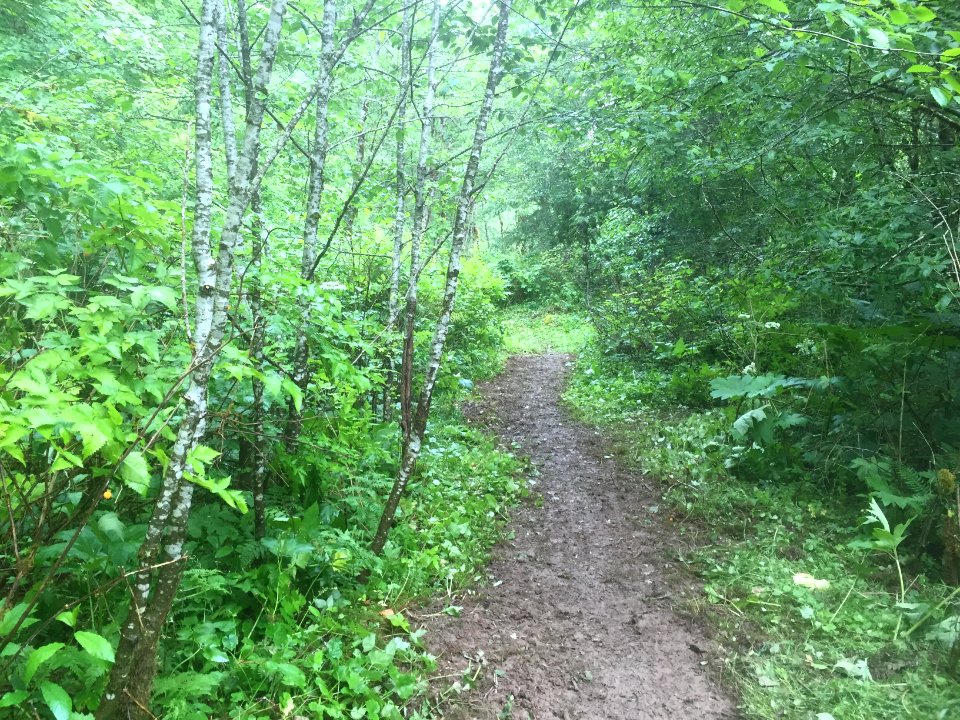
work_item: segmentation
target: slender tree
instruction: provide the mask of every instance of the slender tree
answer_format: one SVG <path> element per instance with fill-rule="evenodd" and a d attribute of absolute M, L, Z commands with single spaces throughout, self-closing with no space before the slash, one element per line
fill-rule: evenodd
<path fill-rule="evenodd" d="M 470 212 L 474 197 L 474 188 L 497 87 L 503 73 L 503 60 L 512 0 L 499 0 L 500 11 L 484 95 L 477 119 L 473 141 L 457 200 L 443 299 L 430 348 L 427 368 L 415 411 L 405 435 L 401 464 L 392 489 L 384 508 L 371 548 L 376 553 L 382 553 L 400 501 L 411 478 L 421 449 L 437 377 L 454 307 L 461 268 L 461 257 L 470 229 Z"/>
<path fill-rule="evenodd" d="M 329 102 L 332 89 L 334 65 L 336 61 L 334 38 L 336 22 L 336 0 L 325 0 L 321 28 L 321 51 L 319 65 L 319 80 L 315 106 L 315 123 L 310 158 L 310 170 L 304 227 L 301 269 L 302 284 L 298 291 L 298 304 L 303 321 L 298 327 L 293 356 L 293 379 L 302 392 L 306 390 L 310 380 L 308 334 L 312 313 L 313 297 L 311 281 L 318 251 L 318 232 L 325 179 L 325 171 L 329 140 Z M 288 408 L 288 419 L 285 432 L 285 442 L 288 452 L 296 447 L 302 424 L 302 411 L 291 398 Z"/>
<path fill-rule="evenodd" d="M 274 0 L 264 33 L 259 66 L 253 81 L 253 99 L 247 116 L 242 148 L 237 151 L 226 73 L 222 73 L 220 92 L 228 169 L 227 206 L 216 255 L 212 247 L 212 212 L 215 194 L 212 143 L 212 92 L 217 38 L 225 36 L 226 13 L 222 0 L 204 0 L 201 13 L 197 72 L 195 149 L 196 185 L 192 249 L 198 284 L 195 304 L 189 386 L 183 394 L 183 412 L 139 556 L 139 569 L 132 586 L 130 610 L 122 629 L 116 660 L 102 701 L 97 712 L 98 720 L 149 717 L 148 708 L 156 669 L 158 640 L 178 589 L 183 569 L 183 544 L 195 487 L 186 476 L 192 471 L 192 453 L 203 438 L 207 426 L 208 390 L 212 369 L 222 347 L 228 323 L 228 308 L 233 280 L 235 250 L 240 237 L 241 223 L 251 197 L 251 179 L 260 150 L 260 131 L 287 1 Z M 221 54 L 220 65 L 226 64 Z"/>
<path fill-rule="evenodd" d="M 402 352 L 400 374 L 400 390 L 402 449 L 407 447 L 411 426 L 414 335 L 418 301 L 418 285 L 421 272 L 421 246 L 427 223 L 428 178 L 433 126 L 434 103 L 437 84 L 436 74 L 437 54 L 437 44 L 440 27 L 440 8 L 438 0 L 433 1 L 431 13 L 431 28 L 427 54 L 426 85 L 421 116 L 421 126 L 414 192 L 414 207 L 410 246 L 410 274 L 405 298 Z"/>
<path fill-rule="evenodd" d="M 407 5 L 403 11 L 400 31 L 401 37 L 400 54 L 401 52 L 400 97 L 396 135 L 396 202 L 388 304 L 388 326 L 391 330 L 397 322 L 403 241 L 406 223 L 405 197 L 408 191 L 406 176 L 406 127 L 407 101 L 411 83 L 411 59 L 413 5 Z M 429 53 L 433 53 L 433 39 L 431 35 Z"/>

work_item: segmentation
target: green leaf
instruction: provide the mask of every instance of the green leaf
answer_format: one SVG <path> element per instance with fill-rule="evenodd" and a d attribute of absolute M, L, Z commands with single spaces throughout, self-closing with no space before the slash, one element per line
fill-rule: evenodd
<path fill-rule="evenodd" d="M 202 463 L 204 465 L 208 465 L 219 457 L 221 453 L 205 445 L 196 445 L 189 455 L 191 463 L 196 462 Z"/>
<path fill-rule="evenodd" d="M 143 497 L 149 489 L 150 477 L 149 468 L 145 457 L 141 451 L 133 451 L 124 460 L 120 467 L 120 475 L 126 485 Z"/>
<path fill-rule="evenodd" d="M 0 638 L 9 634 L 17 623 L 26 612 L 29 605 L 25 602 L 21 602 L 4 613 L 0 618 Z M 21 623 L 21 628 L 26 627 L 30 621 L 30 618 Z M 33 618 L 32 622 L 37 622 Z"/>
<path fill-rule="evenodd" d="M 0 699 L 0 708 L 3 708 L 20 706 L 23 701 L 29 697 L 29 692 L 23 690 L 6 692 Z"/>
<path fill-rule="evenodd" d="M 941 87 L 934 86 L 930 88 L 931 95 L 940 106 L 945 107 L 949 105 L 952 100 L 952 95 Z"/>
<path fill-rule="evenodd" d="M 732 432 L 735 438 L 740 439 L 745 438 L 754 426 L 758 426 L 762 423 L 767 420 L 767 415 L 765 410 L 766 406 L 763 408 L 757 408 L 749 411 L 741 415 L 734 423 Z"/>
<path fill-rule="evenodd" d="M 124 535 L 125 527 L 123 523 L 115 512 L 106 512 L 98 518 L 98 528 L 105 534 L 119 541 L 124 540 Z"/>
<path fill-rule="evenodd" d="M 113 648 L 109 641 L 97 633 L 86 631 L 77 631 L 75 634 L 75 639 L 87 653 L 96 658 L 102 660 L 112 663 L 115 661 L 115 657 Z"/>
<path fill-rule="evenodd" d="M 775 12 L 785 14 L 789 14 L 789 7 L 781 0 L 757 0 L 762 4 L 768 7 Z"/>
<path fill-rule="evenodd" d="M 873 42 L 874 46 L 881 49 L 890 49 L 890 41 L 888 36 L 884 31 L 877 28 L 868 28 L 867 33 Z"/>
<path fill-rule="evenodd" d="M 98 451 L 108 442 L 109 438 L 96 424 L 90 423 L 82 423 L 74 426 L 74 431 L 81 436 L 83 448 L 82 453 L 82 458 L 86 459 Z"/>
<path fill-rule="evenodd" d="M 806 380 L 799 378 L 789 378 L 785 376 L 775 374 L 753 375 L 735 375 L 722 378 L 717 378 L 711 381 L 711 397 L 722 399 L 729 399 L 743 397 L 751 398 L 756 397 L 769 397 L 773 395 L 781 388 L 797 387 L 809 384 Z"/>
<path fill-rule="evenodd" d="M 867 509 L 867 516 L 864 521 L 864 524 L 875 523 L 879 523 L 889 534 L 890 528 L 889 523 L 883 511 L 880 507 L 875 498 L 871 496 L 870 501 L 870 505 Z"/>
<path fill-rule="evenodd" d="M 290 379 L 285 377 L 282 381 L 282 386 L 285 392 L 287 392 L 293 401 L 295 407 L 298 412 L 302 411 L 303 397 L 303 391 Z"/>
<path fill-rule="evenodd" d="M 29 683 L 41 665 L 47 661 L 61 649 L 64 647 L 64 643 L 59 642 L 55 642 L 37 648 L 31 653 L 26 662 L 24 671 L 23 680 L 25 684 Z"/>
<path fill-rule="evenodd" d="M 78 605 L 71 610 L 63 611 L 56 616 L 56 619 L 72 628 L 75 627 L 78 614 L 80 609 Z"/>
<path fill-rule="evenodd" d="M 928 65 L 922 64 L 917 64 L 910 66 L 907 70 L 908 73 L 934 73 L 938 71 L 935 68 Z"/>
<path fill-rule="evenodd" d="M 936 14 L 928 7 L 921 5 L 917 5 L 910 9 L 918 22 L 928 22 L 933 20 L 936 18 Z"/>
<path fill-rule="evenodd" d="M 899 9 L 894 9 L 889 12 L 889 20 L 895 25 L 904 25 L 909 23 L 910 19 L 906 12 Z"/>
<path fill-rule="evenodd" d="M 54 683 L 48 682 L 41 683 L 41 694 L 45 702 L 57 720 L 69 720 L 72 708 L 72 702 L 70 697 L 62 687 Z"/>
<path fill-rule="evenodd" d="M 160 286 L 139 286 L 132 291 L 131 296 L 131 302 L 134 307 L 138 309 L 142 309 L 151 301 L 162 305 L 171 311 L 176 311 L 177 307 L 177 295 L 172 288 Z"/>

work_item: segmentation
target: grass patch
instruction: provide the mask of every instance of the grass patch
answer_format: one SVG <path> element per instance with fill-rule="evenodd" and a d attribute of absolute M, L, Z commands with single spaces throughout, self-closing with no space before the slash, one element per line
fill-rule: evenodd
<path fill-rule="evenodd" d="M 566 312 L 557 312 L 541 309 L 533 309 L 520 306 L 508 309 L 503 317 L 504 333 L 504 352 L 509 355 L 537 354 L 550 352 L 575 354 L 580 352 L 589 342 L 594 334 L 593 328 L 588 319 L 578 314 Z"/>
<path fill-rule="evenodd" d="M 897 568 L 889 554 L 850 548 L 850 542 L 869 538 L 870 528 L 861 525 L 866 499 L 831 491 L 793 472 L 787 480 L 772 467 L 765 481 L 739 479 L 731 468 L 730 418 L 720 409 L 692 410 L 677 405 L 669 390 L 677 383 L 672 373 L 653 366 L 635 366 L 588 350 L 578 363 L 565 399 L 582 419 L 605 427 L 643 471 L 659 478 L 665 500 L 660 510 L 688 541 L 680 558 L 704 583 L 703 594 L 682 609 L 707 620 L 714 628 L 724 661 L 722 676 L 734 680 L 745 718 L 784 718 L 790 720 L 872 720 L 880 718 L 960 718 L 960 686 L 955 679 L 956 652 L 949 649 L 957 634 L 960 606 L 950 589 L 927 574 L 920 560 L 902 556 L 907 587 L 906 603 L 898 604 Z"/>

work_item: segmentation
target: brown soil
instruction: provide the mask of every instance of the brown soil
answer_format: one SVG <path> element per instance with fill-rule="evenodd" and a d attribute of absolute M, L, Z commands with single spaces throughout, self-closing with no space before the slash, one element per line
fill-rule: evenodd
<path fill-rule="evenodd" d="M 695 625 L 677 616 L 671 608 L 681 590 L 666 555 L 674 533 L 651 508 L 660 501 L 656 492 L 644 479 L 618 465 L 597 432 L 572 420 L 559 403 L 571 358 L 561 355 L 514 357 L 502 375 L 480 388 L 482 400 L 467 407 L 468 417 L 497 433 L 505 445 L 528 455 L 539 472 L 532 490 L 542 496 L 542 504 L 530 501 L 518 510 L 508 529 L 515 538 L 495 548 L 487 586 L 456 600 L 464 607 L 459 619 L 437 614 L 423 618 L 429 648 L 439 657 L 439 674 L 450 682 L 476 677 L 476 688 L 465 693 L 444 713 L 449 720 L 615 720 L 736 718 L 735 704 L 713 682 L 705 664 L 713 662 L 708 642 Z"/>

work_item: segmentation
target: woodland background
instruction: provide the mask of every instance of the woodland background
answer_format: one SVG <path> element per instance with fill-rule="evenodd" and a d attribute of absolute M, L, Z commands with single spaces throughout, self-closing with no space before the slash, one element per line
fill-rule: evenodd
<path fill-rule="evenodd" d="M 428 681 L 434 661 L 401 609 L 428 596 L 447 596 L 482 579 L 482 563 L 513 505 L 527 494 L 522 461 L 461 421 L 456 405 L 511 352 L 578 352 L 567 400 L 578 415 L 607 429 L 663 485 L 663 509 L 692 547 L 681 559 L 705 581 L 704 594 L 681 609 L 711 620 L 748 717 L 954 717 L 958 712 L 960 509 L 958 174 L 960 11 L 949 1 L 757 2 L 382 2 L 0 1 L 0 491 L 0 713 L 15 717 L 430 717 L 466 687 Z"/>

